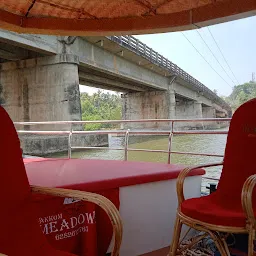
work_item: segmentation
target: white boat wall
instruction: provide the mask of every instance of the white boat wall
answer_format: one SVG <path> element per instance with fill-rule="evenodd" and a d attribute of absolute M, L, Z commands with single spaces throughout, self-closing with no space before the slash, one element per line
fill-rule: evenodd
<path fill-rule="evenodd" d="M 123 222 L 124 231 L 123 235 L 123 239 L 120 251 L 120 256 L 135 256 L 155 251 L 169 246 L 172 238 L 172 232 L 174 227 L 177 207 L 176 182 L 176 178 L 171 180 L 154 182 L 120 188 L 120 212 Z M 186 198 L 199 197 L 201 193 L 201 185 L 202 177 L 198 176 L 187 177 L 185 184 L 185 194 Z"/>

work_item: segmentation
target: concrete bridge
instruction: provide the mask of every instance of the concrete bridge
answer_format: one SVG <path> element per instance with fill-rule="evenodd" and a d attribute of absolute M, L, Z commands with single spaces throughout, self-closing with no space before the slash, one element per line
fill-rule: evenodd
<path fill-rule="evenodd" d="M 63 37 L 40 35 L 26 35 L 0 30 L 0 99 L 14 121 L 44 121 L 67 120 L 81 120 L 81 114 L 79 84 L 123 92 L 123 119 L 188 118 L 201 118 L 226 117 L 231 115 L 231 109 L 229 105 L 205 86 L 167 59 L 132 36 L 94 37 Z"/>

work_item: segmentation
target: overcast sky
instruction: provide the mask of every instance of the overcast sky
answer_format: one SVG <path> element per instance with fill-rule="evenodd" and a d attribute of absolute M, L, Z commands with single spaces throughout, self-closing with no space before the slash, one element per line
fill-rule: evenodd
<path fill-rule="evenodd" d="M 252 78 L 252 73 L 256 71 L 256 16 L 208 27 L 200 29 L 183 32 L 177 32 L 135 36 L 150 47 L 157 51 L 186 71 L 212 90 L 216 89 L 219 95 L 228 95 L 231 93 L 233 84 L 249 82 Z M 231 72 L 216 45 L 209 31 L 210 30 L 232 71 Z M 88 91 L 90 94 L 96 90 L 86 87 L 81 87 L 81 91 Z M 190 40 L 194 47 L 189 43 L 186 37 Z M 208 44 L 209 48 L 205 45 L 204 41 Z M 206 62 L 201 55 L 208 61 Z M 200 55 L 196 50 L 200 51 Z"/>

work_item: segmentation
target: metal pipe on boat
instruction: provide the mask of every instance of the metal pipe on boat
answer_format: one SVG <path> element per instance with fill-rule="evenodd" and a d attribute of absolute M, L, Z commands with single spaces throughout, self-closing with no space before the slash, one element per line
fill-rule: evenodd
<path fill-rule="evenodd" d="M 72 144 L 71 146 L 72 142 L 72 125 L 71 123 L 70 130 L 70 131 L 68 139 L 68 158 L 69 160 L 72 156 Z"/>
<path fill-rule="evenodd" d="M 170 152 L 173 154 L 180 154 L 185 155 L 200 156 L 204 156 L 219 157 L 223 157 L 223 155 L 215 154 L 200 153 L 188 152 L 172 151 Z M 167 150 L 158 150 L 142 149 L 128 148 L 128 151 L 134 151 L 154 153 L 165 153 L 169 154 L 169 151 Z M 97 147 L 101 149 L 103 147 Z M 95 147 L 90 147 L 93 148 L 97 148 Z"/>
<path fill-rule="evenodd" d="M 51 135 L 69 135 L 70 131 L 31 131 L 18 130 L 17 132 L 21 134 L 32 134 Z M 226 131 L 173 131 L 173 134 L 181 134 L 179 135 L 186 134 L 194 134 L 203 135 L 222 134 L 226 135 L 229 133 Z M 108 130 L 101 130 L 99 131 L 72 131 L 72 134 L 125 134 L 125 132 L 124 131 Z M 129 134 L 140 135 L 138 134 L 151 135 L 168 135 L 171 133 L 167 131 L 130 131 Z"/>
<path fill-rule="evenodd" d="M 197 135 L 195 134 L 204 135 L 210 135 L 217 134 L 221 135 L 222 134 L 227 135 L 228 133 L 228 131 L 204 131 L 200 130 L 202 131 L 175 131 L 172 133 L 176 134 L 180 134 L 180 135 L 184 134 Z"/>
<path fill-rule="evenodd" d="M 20 134 L 33 134 L 37 135 L 35 134 L 46 135 L 67 135 L 71 132 L 67 131 L 37 131 L 17 130 L 17 133 Z"/>
<path fill-rule="evenodd" d="M 128 151 L 135 151 L 144 152 L 148 152 L 163 153 L 168 153 L 166 154 L 170 153 L 166 150 L 154 150 L 146 149 L 142 149 L 128 148 Z"/>
<path fill-rule="evenodd" d="M 128 159 L 128 152 L 129 138 L 129 134 L 130 130 L 129 128 L 126 132 L 125 137 L 125 148 L 124 152 L 125 150 L 124 160 L 127 161 Z"/>
<path fill-rule="evenodd" d="M 132 151 L 153 152 L 159 152 L 171 154 L 180 154 L 187 155 L 202 156 L 206 156 L 223 157 L 223 155 L 215 154 L 202 153 L 188 152 L 172 151 L 171 148 L 171 142 L 167 149 L 169 150 L 156 150 L 142 149 L 138 149 L 128 148 L 128 143 L 129 135 L 132 134 L 136 135 L 143 134 L 169 135 L 172 138 L 174 134 L 199 134 L 197 135 L 204 134 L 227 134 L 227 132 L 204 132 L 200 131 L 194 132 L 183 131 L 171 132 L 152 131 L 148 132 L 131 132 L 130 130 L 125 132 L 123 131 L 18 131 L 19 134 L 32 134 L 51 135 L 55 134 L 56 135 L 69 135 L 69 139 L 68 142 L 69 142 L 68 149 L 68 155 L 71 159 L 71 155 L 72 149 L 99 149 L 120 150 L 124 150 L 125 152 L 125 159 L 127 162 L 128 158 L 128 151 Z M 75 134 L 125 134 L 123 133 L 127 134 L 125 136 L 125 148 L 114 148 L 94 147 L 72 147 L 72 135 Z M 168 158 L 168 163 L 170 163 L 170 161 Z"/>
<path fill-rule="evenodd" d="M 171 162 L 172 145 L 172 141 L 174 128 L 174 121 L 172 121 L 171 124 L 171 131 L 169 135 L 168 142 L 168 153 L 169 151 L 168 156 L 168 162 L 166 163 L 170 164 Z"/>
<path fill-rule="evenodd" d="M 171 162 L 171 154 L 179 154 L 199 156 L 210 156 L 223 157 L 223 155 L 209 154 L 205 153 L 183 152 L 176 151 L 172 151 L 172 139 L 175 134 L 182 134 L 186 135 L 191 134 L 227 134 L 227 131 L 174 131 L 174 122 L 193 121 L 214 121 L 218 120 L 225 121 L 230 121 L 230 118 L 208 118 L 204 119 L 160 119 L 126 120 L 118 120 L 96 121 L 73 121 L 33 122 L 16 122 L 15 124 L 27 124 L 31 125 L 42 124 L 70 124 L 70 131 L 41 131 L 21 130 L 16 131 L 20 134 L 27 134 L 56 135 L 68 135 L 68 158 L 72 158 L 72 149 L 83 149 L 87 148 L 104 149 L 101 147 L 72 147 L 72 138 L 73 134 L 81 135 L 82 134 L 125 134 L 125 148 L 106 148 L 112 150 L 124 150 L 124 160 L 127 161 L 128 159 L 128 152 L 131 151 L 156 152 L 168 153 L 168 164 L 172 163 Z M 111 123 L 142 122 L 160 122 L 171 122 L 171 131 L 130 131 L 130 129 L 126 130 L 117 130 L 83 131 L 72 131 L 72 124 L 102 123 Z M 129 148 L 129 138 L 130 134 L 138 135 L 142 134 L 147 135 L 151 134 L 160 135 L 169 135 L 168 150 L 157 150 L 137 149 Z"/>
<path fill-rule="evenodd" d="M 172 146 L 172 142 L 173 134 L 173 130 L 172 130 L 169 135 L 168 144 L 168 162 L 166 163 L 170 164 L 171 162 L 171 156 L 172 150 L 171 152 Z"/>
<path fill-rule="evenodd" d="M 146 123 L 155 122 L 200 122 L 204 121 L 206 122 L 211 121 L 215 122 L 216 121 L 220 121 L 224 122 L 227 121 L 231 121 L 231 118 L 202 118 L 198 119 L 146 119 L 126 120 L 108 120 L 88 121 L 54 121 L 34 122 L 14 122 L 15 125 L 41 125 L 45 124 L 46 125 L 55 124 L 59 125 L 68 124 L 82 124 L 101 123 L 138 123 L 142 122 Z"/>
<path fill-rule="evenodd" d="M 208 153 L 210 154 L 206 153 L 202 153 L 190 152 L 188 152 L 172 151 L 172 154 L 177 154 L 188 155 L 199 156 L 203 156 L 218 157 L 224 157 L 224 155 L 214 154 Z"/>
<path fill-rule="evenodd" d="M 124 148 L 111 148 L 107 147 L 95 146 L 89 146 L 83 147 L 77 146 L 79 147 L 73 147 L 71 148 L 76 150 L 79 149 L 83 150 L 86 149 L 92 149 L 107 150 L 122 150 L 123 152 Z"/>

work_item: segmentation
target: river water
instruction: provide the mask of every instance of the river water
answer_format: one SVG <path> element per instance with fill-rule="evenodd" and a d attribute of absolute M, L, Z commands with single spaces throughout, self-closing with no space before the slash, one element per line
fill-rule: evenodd
<path fill-rule="evenodd" d="M 176 135 L 173 137 L 172 148 L 173 151 L 190 152 L 201 153 L 218 154 L 223 155 L 224 153 L 227 136 L 218 134 L 210 135 L 201 134 L 203 135 Z M 168 136 L 157 135 L 151 136 L 130 136 L 129 141 L 129 148 L 141 149 L 145 149 L 168 150 Z M 72 158 L 103 159 L 122 160 L 124 159 L 124 151 L 95 149 L 91 150 L 77 151 L 72 152 Z M 219 162 L 223 159 L 220 157 L 196 156 L 173 154 L 171 156 L 171 163 L 180 164 L 191 165 L 209 163 Z M 127 160 L 134 161 L 158 162 L 167 163 L 168 155 L 164 153 L 129 151 Z M 109 135 L 109 148 L 117 148 L 124 147 L 124 137 L 118 137 Z M 221 167 L 206 168 L 206 176 L 211 177 L 218 178 L 220 177 Z M 202 191 L 205 192 L 205 188 L 208 183 L 214 183 L 214 181 L 206 179 L 203 179 L 202 187 Z M 66 157 L 68 154 L 55 154 L 50 157 Z"/>

